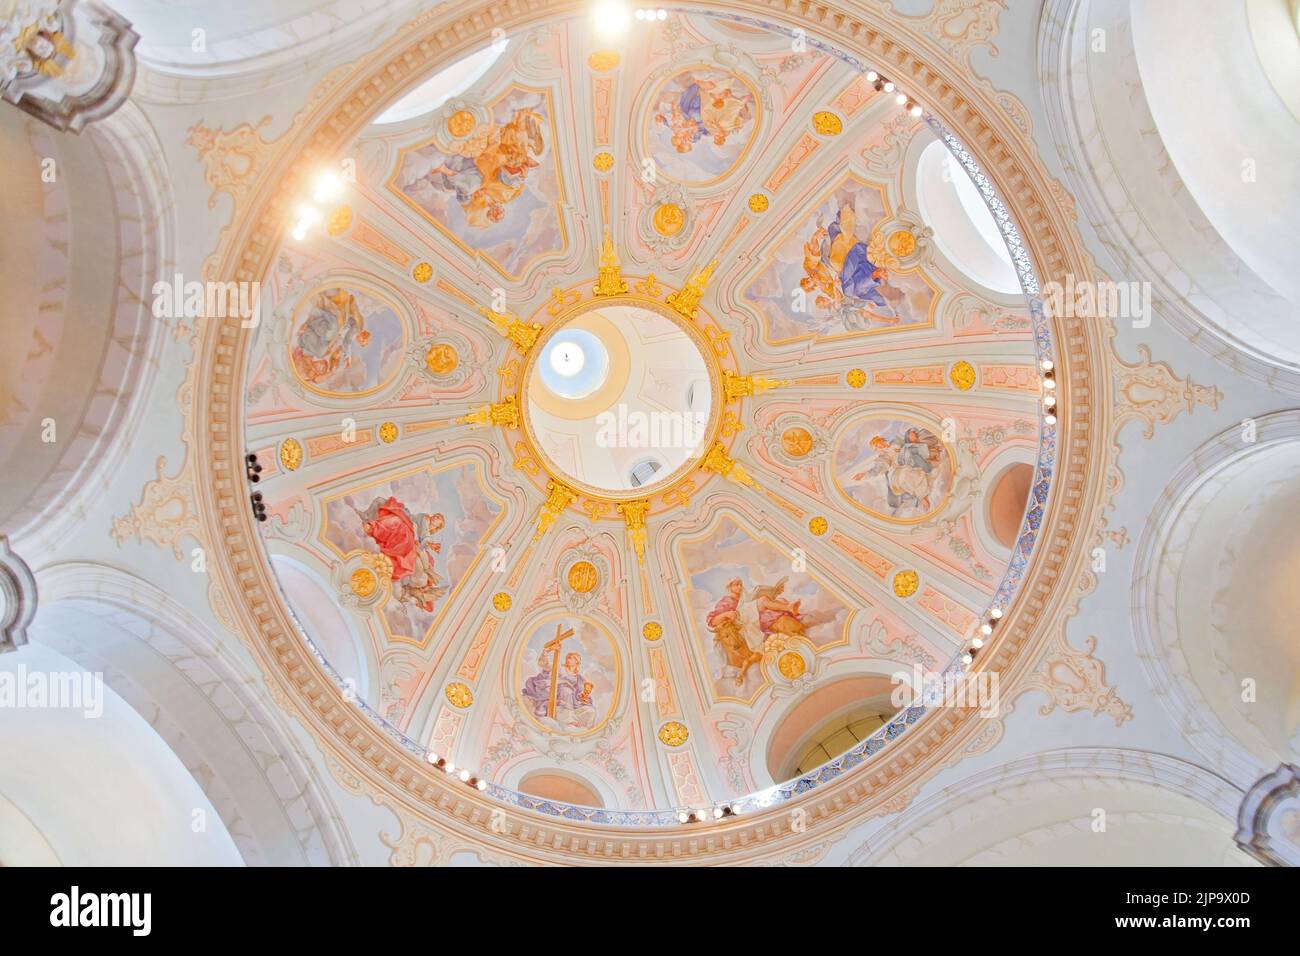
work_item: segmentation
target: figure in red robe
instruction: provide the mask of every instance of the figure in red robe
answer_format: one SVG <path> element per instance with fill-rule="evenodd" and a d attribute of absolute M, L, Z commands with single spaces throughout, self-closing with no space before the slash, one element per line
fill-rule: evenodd
<path fill-rule="evenodd" d="M 439 577 L 435 570 L 436 557 L 441 551 L 441 544 L 433 538 L 445 528 L 445 519 L 441 513 L 412 515 L 405 505 L 390 495 L 387 499 L 377 498 L 365 512 L 359 512 L 363 532 L 392 563 L 392 578 L 396 595 L 403 603 L 413 603 L 431 614 L 436 599 L 446 593 L 447 588 L 439 585 Z"/>

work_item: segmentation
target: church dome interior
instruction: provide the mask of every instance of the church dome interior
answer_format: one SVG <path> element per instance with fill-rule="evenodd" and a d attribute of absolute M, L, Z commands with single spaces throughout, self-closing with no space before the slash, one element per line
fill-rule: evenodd
<path fill-rule="evenodd" d="M 1300 499 L 1300 192 L 1298 181 L 1300 22 L 1292 0 L 1190 1 L 1178 13 L 1153 0 L 909 0 L 893 3 L 688 0 L 666 9 L 615 0 L 303 0 L 274 4 L 92 0 L 1 3 L 0 152 L 9 175 L 0 263 L 7 291 L 0 382 L 0 866 L 759 866 L 1264 867 L 1300 865 L 1300 653 L 1294 640 Z"/>

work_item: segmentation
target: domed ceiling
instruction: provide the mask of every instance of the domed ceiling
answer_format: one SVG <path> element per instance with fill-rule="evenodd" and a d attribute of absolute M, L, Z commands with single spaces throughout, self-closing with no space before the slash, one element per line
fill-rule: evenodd
<path fill-rule="evenodd" d="M 270 302 L 250 352 L 244 421 L 247 450 L 256 456 L 263 539 L 303 637 L 361 705 L 409 746 L 473 772 L 496 797 L 546 812 L 613 820 L 521 795 L 536 777 L 570 782 L 569 793 L 640 822 L 772 791 L 776 731 L 799 704 L 836 683 L 958 663 L 978 627 L 1011 599 L 1033 542 L 1049 475 L 1040 362 L 1051 347 L 1021 298 L 977 284 L 956 260 L 964 239 L 923 218 L 917 170 L 938 129 L 855 65 L 753 23 L 673 13 L 660 22 L 633 22 L 615 44 L 578 17 L 510 38 L 427 81 L 359 134 L 317 202 L 322 217 L 286 239 L 263 296 Z M 860 759 L 907 729 L 913 709 L 855 748 Z"/>

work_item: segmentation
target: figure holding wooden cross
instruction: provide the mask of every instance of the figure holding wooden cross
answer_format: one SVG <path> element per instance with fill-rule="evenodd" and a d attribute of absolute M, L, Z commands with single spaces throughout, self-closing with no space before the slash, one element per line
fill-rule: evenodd
<path fill-rule="evenodd" d="M 563 667 L 560 663 L 563 643 L 574 635 L 573 629 L 557 623 L 555 637 L 541 647 L 538 662 L 539 671 L 525 681 L 521 694 L 531 706 L 535 717 L 548 718 L 567 730 L 589 728 L 594 724 L 596 716 L 592 700 L 593 683 L 584 678 L 581 672 L 582 660 L 580 653 L 570 651 L 564 657 Z"/>

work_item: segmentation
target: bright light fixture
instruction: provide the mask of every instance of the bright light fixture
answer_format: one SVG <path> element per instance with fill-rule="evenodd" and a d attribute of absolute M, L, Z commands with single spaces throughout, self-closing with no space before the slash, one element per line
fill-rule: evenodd
<path fill-rule="evenodd" d="M 317 203 L 326 203 L 333 199 L 341 192 L 342 182 L 338 176 L 331 172 L 325 170 L 317 177 L 313 199 Z"/>
<path fill-rule="evenodd" d="M 598 0 L 592 11 L 595 29 L 602 39 L 611 40 L 621 37 L 628 27 L 629 17 L 626 5 L 620 0 Z"/>

